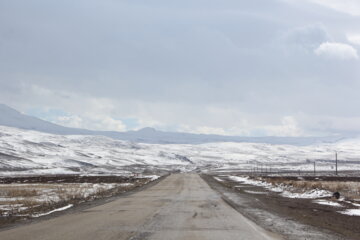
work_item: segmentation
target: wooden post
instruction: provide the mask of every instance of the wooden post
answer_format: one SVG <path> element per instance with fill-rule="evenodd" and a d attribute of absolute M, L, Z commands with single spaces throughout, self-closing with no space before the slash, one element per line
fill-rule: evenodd
<path fill-rule="evenodd" d="M 335 171 L 336 175 L 338 175 L 338 160 L 337 153 L 335 150 L 335 158 L 336 164 L 335 169 L 336 173 Z"/>

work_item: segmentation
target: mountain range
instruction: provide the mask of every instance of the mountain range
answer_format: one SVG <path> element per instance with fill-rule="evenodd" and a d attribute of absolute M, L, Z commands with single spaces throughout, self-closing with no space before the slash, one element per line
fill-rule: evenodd
<path fill-rule="evenodd" d="M 216 142 L 244 142 L 259 143 L 278 144 L 301 145 L 308 145 L 316 143 L 330 143 L 338 141 L 345 138 L 340 136 L 328 137 L 254 137 L 232 136 L 215 135 L 171 132 L 159 131 L 153 128 L 144 128 L 137 131 L 118 132 L 114 131 L 95 131 L 91 130 L 65 127 L 24 114 L 4 104 L 0 104 L 0 125 L 10 127 L 28 130 L 32 130 L 46 133 L 62 135 L 99 135 L 109 137 L 115 139 L 143 143 L 174 144 L 196 144 Z"/>

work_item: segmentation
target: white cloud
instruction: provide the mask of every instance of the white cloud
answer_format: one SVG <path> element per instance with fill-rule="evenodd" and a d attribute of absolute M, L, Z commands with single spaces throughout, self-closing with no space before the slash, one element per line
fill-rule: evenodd
<path fill-rule="evenodd" d="M 83 123 L 82 118 L 81 118 L 78 116 L 61 116 L 54 120 L 55 123 L 65 126 L 76 128 L 81 128 L 83 127 Z"/>
<path fill-rule="evenodd" d="M 352 44 L 359 45 L 360 45 L 360 34 L 348 34 L 347 37 L 348 41 L 352 43 Z"/>
<path fill-rule="evenodd" d="M 124 131 L 126 130 L 126 126 L 124 124 L 121 120 L 117 120 L 112 118 L 108 116 L 104 116 L 104 117 L 98 119 L 97 124 L 99 128 L 100 129 L 105 130 L 120 131 Z"/>
<path fill-rule="evenodd" d="M 92 130 L 111 131 L 125 131 L 127 130 L 125 125 L 121 120 L 117 120 L 113 118 L 108 116 L 104 116 L 100 115 L 95 117 L 89 116 L 82 116 L 82 117 L 75 115 L 72 115 L 68 116 L 61 116 L 54 120 L 55 123 L 65 126 L 69 127 L 78 128 L 83 128 Z"/>
<path fill-rule="evenodd" d="M 126 131 L 127 129 L 125 124 L 121 120 L 117 119 L 118 115 L 114 114 L 116 108 L 115 106 L 115 102 L 107 98 L 101 98 L 91 97 L 74 93 L 69 91 L 63 91 L 47 88 L 34 84 L 23 83 L 21 86 L 33 101 L 38 103 L 42 101 L 44 112 L 44 116 L 39 116 L 47 120 L 68 127 L 89 129 L 90 130 L 119 131 Z M 56 113 L 55 117 L 50 110 L 58 110 L 61 106 L 61 111 Z M 42 97 L 46 97 L 47 101 L 43 103 Z"/>
<path fill-rule="evenodd" d="M 264 128 L 268 136 L 292 136 L 290 137 L 300 136 L 304 135 L 303 130 L 299 128 L 298 123 L 294 117 L 292 116 L 286 116 L 282 118 L 281 123 L 280 125 L 266 126 Z"/>
<path fill-rule="evenodd" d="M 356 16 L 360 16 L 360 1 L 358 0 L 308 0 L 311 2 L 330 8 L 334 10 L 352 15 Z"/>
<path fill-rule="evenodd" d="M 230 133 L 226 132 L 223 128 L 204 126 L 196 127 L 197 128 L 192 128 L 188 126 L 182 125 L 178 130 L 181 132 L 189 132 L 199 134 L 211 134 L 222 135 L 226 135 Z"/>
<path fill-rule="evenodd" d="M 350 45 L 342 43 L 330 42 L 324 42 L 314 51 L 316 55 L 321 56 L 323 56 L 329 58 L 345 60 L 352 59 L 358 59 L 359 57 L 356 49 Z"/>
<path fill-rule="evenodd" d="M 247 124 L 243 123 L 239 125 L 235 125 L 231 127 L 225 128 L 209 126 L 202 126 L 194 127 L 187 125 L 181 125 L 178 131 L 183 132 L 188 132 L 200 134 L 212 134 L 223 135 L 254 136 L 285 136 L 290 137 L 305 136 L 304 130 L 300 128 L 298 123 L 294 116 L 285 116 L 280 119 L 280 123 L 276 124 L 269 125 L 261 124 Z"/>

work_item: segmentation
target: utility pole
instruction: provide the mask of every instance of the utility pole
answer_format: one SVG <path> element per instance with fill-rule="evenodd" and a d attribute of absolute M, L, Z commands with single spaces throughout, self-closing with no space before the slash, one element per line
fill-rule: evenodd
<path fill-rule="evenodd" d="M 316 174 L 316 161 L 314 159 L 314 177 Z"/>
<path fill-rule="evenodd" d="M 335 156 L 336 166 L 335 167 L 336 175 L 338 175 L 338 160 L 337 151 L 335 151 Z"/>

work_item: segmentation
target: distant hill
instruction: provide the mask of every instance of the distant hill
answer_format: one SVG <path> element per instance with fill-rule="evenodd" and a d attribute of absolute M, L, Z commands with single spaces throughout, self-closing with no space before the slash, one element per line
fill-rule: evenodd
<path fill-rule="evenodd" d="M 308 145 L 316 143 L 333 142 L 343 139 L 343 137 L 251 137 L 229 136 L 215 135 L 169 132 L 159 131 L 152 128 L 144 128 L 137 131 L 120 132 L 110 131 L 95 131 L 83 129 L 71 128 L 62 126 L 30 116 L 23 114 L 12 108 L 4 104 L 0 104 L 0 125 L 17 128 L 54 134 L 67 135 L 101 135 L 121 140 L 126 140 L 135 142 L 167 144 L 195 144 L 215 142 L 245 142 L 260 143 L 279 144 L 302 145 Z"/>
<path fill-rule="evenodd" d="M 4 104 L 0 104 L 0 125 L 17 128 L 29 130 L 33 130 L 43 132 L 55 134 L 67 135 L 72 134 L 81 134 L 79 135 L 87 134 L 91 134 L 92 131 L 82 129 L 78 129 L 65 127 L 34 117 L 23 114 L 12 108 Z"/>

